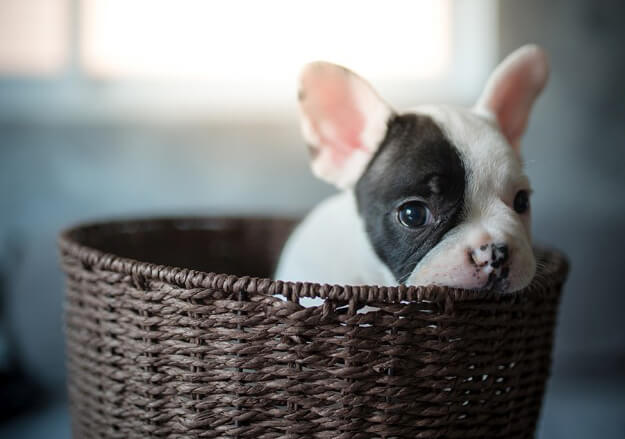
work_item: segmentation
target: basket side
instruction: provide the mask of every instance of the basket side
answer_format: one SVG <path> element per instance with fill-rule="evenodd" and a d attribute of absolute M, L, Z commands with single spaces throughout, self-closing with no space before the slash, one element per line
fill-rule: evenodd
<path fill-rule="evenodd" d="M 559 297 L 567 268 L 566 261 L 556 253 L 542 251 L 539 275 L 528 292 L 509 295 L 479 295 L 452 289 L 355 287 L 294 284 L 200 272 L 132 261 L 91 249 L 75 242 L 61 244 L 63 268 L 67 275 L 66 330 L 70 396 L 75 437 L 137 438 L 142 437 L 317 438 L 485 438 L 527 438 L 533 435 L 550 366 L 553 335 Z M 320 296 L 328 298 L 322 307 L 303 308 L 296 302 L 303 296 Z M 365 304 L 379 308 L 377 312 L 358 313 Z M 283 292 L 291 300 L 284 302 L 272 296 Z"/>

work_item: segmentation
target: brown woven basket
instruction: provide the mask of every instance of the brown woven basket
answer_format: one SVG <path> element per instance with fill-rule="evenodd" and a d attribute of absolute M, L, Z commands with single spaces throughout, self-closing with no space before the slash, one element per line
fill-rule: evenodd
<path fill-rule="evenodd" d="M 69 385 L 74 437 L 83 438 L 205 437 L 210 438 L 533 438 L 550 364 L 554 326 L 561 287 L 567 274 L 567 262 L 558 252 L 538 250 L 539 270 L 534 282 L 522 292 L 505 295 L 436 287 L 335 286 L 267 280 L 293 222 L 279 219 L 198 218 L 120 222 L 82 226 L 64 232 L 60 239 L 63 268 L 67 275 L 66 327 Z M 325 297 L 322 307 L 304 308 L 297 303 L 299 297 Z M 381 308 L 378 312 L 356 313 L 365 304 Z M 284 294 L 289 300 L 276 299 L 273 294 Z"/>

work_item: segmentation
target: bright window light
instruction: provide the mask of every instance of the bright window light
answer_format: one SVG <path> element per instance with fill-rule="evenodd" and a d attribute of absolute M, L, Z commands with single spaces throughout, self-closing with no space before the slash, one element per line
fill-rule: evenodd
<path fill-rule="evenodd" d="M 190 79 L 221 83 L 243 83 L 251 81 L 266 83 L 292 82 L 303 64 L 312 60 L 323 59 L 346 65 L 371 79 L 426 79 L 441 75 L 449 68 L 452 44 L 451 37 L 452 18 L 450 0 L 390 0 L 382 3 L 362 0 L 317 0 L 311 3 L 288 0 L 231 0 L 224 2 L 197 0 L 83 0 L 81 11 L 81 58 L 88 75 L 105 79 Z"/>
<path fill-rule="evenodd" d="M 60 72 L 65 66 L 68 53 L 69 0 L 0 0 L 0 74 L 21 75 L 46 75 Z"/>
<path fill-rule="evenodd" d="M 2 78 L 32 75 L 46 77 L 52 74 L 64 79 L 63 84 L 38 83 L 37 87 L 4 87 L 5 94 L 28 94 L 31 98 L 18 100 L 26 113 L 90 119 L 121 118 L 213 118 L 217 120 L 283 120 L 296 114 L 296 77 L 303 65 L 314 60 L 333 61 L 354 70 L 370 81 L 385 99 L 399 109 L 427 102 L 471 104 L 494 65 L 497 53 L 497 0 L 323 0 L 308 2 L 292 0 L 230 0 L 222 2 L 206 0 L 0 0 L 0 88 L 5 84 Z"/>

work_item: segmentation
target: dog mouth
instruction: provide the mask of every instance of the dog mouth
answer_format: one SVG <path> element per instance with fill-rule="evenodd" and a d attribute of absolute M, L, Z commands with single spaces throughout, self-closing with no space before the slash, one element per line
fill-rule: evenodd
<path fill-rule="evenodd" d="M 510 281 L 508 278 L 510 271 L 509 265 L 499 265 L 496 267 L 492 264 L 493 269 L 489 274 L 487 281 L 481 289 L 484 290 L 491 290 L 503 293 L 507 291 L 510 287 Z"/>

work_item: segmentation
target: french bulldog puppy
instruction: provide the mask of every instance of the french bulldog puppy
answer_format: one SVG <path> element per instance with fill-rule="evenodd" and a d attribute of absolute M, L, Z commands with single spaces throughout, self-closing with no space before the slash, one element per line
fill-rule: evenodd
<path fill-rule="evenodd" d="M 319 204 L 295 230 L 283 250 L 275 277 L 282 280 L 357 285 L 438 285 L 478 290 L 491 289 L 504 293 L 517 291 L 528 285 L 535 274 L 536 264 L 530 237 L 530 183 L 523 169 L 520 146 L 532 106 L 546 83 L 549 71 L 546 55 L 539 47 L 528 45 L 513 52 L 492 73 L 480 97 L 472 108 L 428 105 L 401 112 L 394 111 L 360 76 L 340 66 L 323 62 L 306 65 L 300 77 L 299 100 L 302 133 L 309 146 L 312 170 L 319 177 L 337 186 L 342 191 Z"/>

